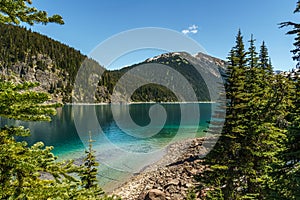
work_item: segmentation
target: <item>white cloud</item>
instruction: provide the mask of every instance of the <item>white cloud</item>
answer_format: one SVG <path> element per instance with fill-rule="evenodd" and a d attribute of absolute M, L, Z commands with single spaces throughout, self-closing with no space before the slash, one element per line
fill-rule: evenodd
<path fill-rule="evenodd" d="M 199 30 L 191 30 L 190 33 L 196 34 L 198 31 Z"/>
<path fill-rule="evenodd" d="M 184 35 L 191 34 L 196 34 L 198 31 L 198 26 L 194 24 L 194 25 L 191 26 L 186 29 L 184 29 L 181 31 Z"/>
<path fill-rule="evenodd" d="M 198 29 L 198 25 L 197 27 L 195 24 L 191 26 L 190 25 L 189 30 L 197 30 Z"/>
<path fill-rule="evenodd" d="M 182 33 L 186 35 L 187 34 L 191 31 L 184 29 L 186 30 L 182 30 Z"/>

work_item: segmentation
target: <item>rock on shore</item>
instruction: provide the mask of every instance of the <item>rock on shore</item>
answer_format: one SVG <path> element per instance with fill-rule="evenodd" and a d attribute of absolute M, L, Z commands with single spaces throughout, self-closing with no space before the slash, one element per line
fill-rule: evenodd
<path fill-rule="evenodd" d="M 133 177 L 127 182 L 120 187 L 113 191 L 113 193 L 122 197 L 122 199 L 129 200 L 156 200 L 164 199 L 177 200 L 185 199 L 189 191 L 197 185 L 194 176 L 202 171 L 204 167 L 201 163 L 202 161 L 200 157 L 208 152 L 203 146 L 204 140 L 212 140 L 209 138 L 196 138 L 194 139 L 190 139 L 182 142 L 178 142 L 170 145 L 167 150 L 167 154 L 158 162 L 148 167 L 141 173 Z M 197 193 L 196 196 L 199 198 L 201 194 Z"/>

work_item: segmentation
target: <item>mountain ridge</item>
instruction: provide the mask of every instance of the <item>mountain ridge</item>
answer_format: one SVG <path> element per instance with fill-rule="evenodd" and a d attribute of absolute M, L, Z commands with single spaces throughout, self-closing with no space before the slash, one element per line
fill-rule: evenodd
<path fill-rule="evenodd" d="M 100 68 L 103 72 L 102 76 L 94 76 L 100 80 L 95 91 L 94 103 L 110 103 L 115 84 L 128 71 L 144 64 L 159 64 L 166 65 L 179 72 L 187 79 L 194 89 L 199 101 L 210 101 L 211 99 L 207 86 L 201 75 L 209 73 L 211 77 L 216 77 L 217 73 L 225 71 L 226 62 L 202 53 L 193 56 L 185 52 L 175 52 L 163 54 L 154 57 L 137 64 L 117 70 L 111 71 L 107 70 L 94 60 L 84 55 L 79 51 L 73 48 L 52 39 L 48 37 L 24 28 L 11 25 L 0 24 L 0 53 L 0 65 L 1 79 L 20 83 L 27 81 L 39 82 L 40 86 L 36 90 L 49 93 L 54 102 L 72 103 L 72 99 L 79 102 L 84 101 L 84 97 L 90 91 L 84 91 L 77 96 L 73 94 L 73 86 L 76 76 L 78 70 L 82 64 L 86 64 L 91 68 Z M 164 86 L 149 84 L 137 89 L 131 98 L 127 97 L 117 91 L 115 102 L 154 101 L 156 102 L 179 101 L 173 92 Z M 219 72 L 210 70 L 215 67 L 220 68 Z"/>

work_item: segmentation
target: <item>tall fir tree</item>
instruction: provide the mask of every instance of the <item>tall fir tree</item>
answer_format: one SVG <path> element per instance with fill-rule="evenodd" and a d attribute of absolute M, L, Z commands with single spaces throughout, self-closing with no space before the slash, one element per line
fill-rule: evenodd
<path fill-rule="evenodd" d="M 96 161 L 95 152 L 92 147 L 92 143 L 95 141 L 92 139 L 91 133 L 89 133 L 89 138 L 90 136 L 89 143 L 89 147 L 87 151 L 85 152 L 86 154 L 86 156 L 82 165 L 82 171 L 80 174 L 80 178 L 82 183 L 82 187 L 83 187 L 86 189 L 94 189 L 93 193 L 103 194 L 103 190 L 100 188 L 99 187 L 97 181 L 97 175 L 98 171 L 97 167 L 99 166 L 99 163 Z"/>
<path fill-rule="evenodd" d="M 274 199 L 288 199 L 295 200 L 300 198 L 300 152 L 300 97 L 299 99 L 300 91 L 300 84 L 299 80 L 290 80 L 294 86 L 293 90 L 290 91 L 291 98 L 293 105 L 288 109 L 289 113 L 287 119 L 289 123 L 286 146 L 286 150 L 281 154 L 281 158 L 283 159 L 284 163 L 277 167 L 276 179 L 271 196 Z"/>
<path fill-rule="evenodd" d="M 74 165 L 73 161 L 56 162 L 56 158 L 51 151 L 53 147 L 44 147 L 43 142 L 38 142 L 29 147 L 25 141 L 17 141 L 15 137 L 22 137 L 27 136 L 31 133 L 22 127 L 9 127 L 5 126 L 0 128 L 0 199 L 103 199 L 112 199 L 113 197 L 106 197 L 92 190 L 83 188 L 82 187 L 77 177 L 82 169 L 78 166 Z M 16 84 L 3 80 L 0 76 L 0 117 L 20 120 L 35 121 L 39 120 L 44 121 L 49 121 L 52 115 L 56 113 L 55 109 L 60 104 L 49 104 L 50 98 L 48 94 L 34 91 L 34 88 L 39 84 L 26 82 L 21 84 Z M 40 22 L 44 24 L 51 22 L 63 23 L 62 19 L 59 15 L 55 15 L 48 17 L 47 13 L 30 6 L 31 0 L 10 0 L 8 1 L 2 1 L 0 5 L 0 23 L 9 23 L 18 24 L 21 22 L 32 24 Z M 4 52 L 6 64 L 4 67 L 8 68 L 9 63 L 17 61 L 17 59 L 25 59 L 23 53 L 13 52 Z M 5 44 L 7 49 L 13 46 L 15 38 L 9 38 L 10 42 Z M 9 28 L 4 30 L 9 34 Z"/>
<path fill-rule="evenodd" d="M 206 158 L 207 170 L 203 173 L 199 175 L 200 185 L 204 188 L 208 189 L 206 199 L 265 199 L 268 195 L 269 187 L 271 187 L 270 182 L 274 181 L 272 175 L 272 165 L 279 165 L 282 161 L 277 157 L 284 149 L 283 145 L 285 137 L 285 129 L 281 122 L 285 118 L 288 99 L 285 95 L 289 85 L 285 83 L 284 78 L 279 76 L 275 78 L 266 69 L 254 64 L 257 59 L 257 54 L 254 47 L 254 41 L 253 36 L 250 41 L 249 53 L 245 52 L 240 30 L 236 40 L 236 45 L 230 53 L 229 57 L 226 86 L 226 93 L 228 102 L 225 123 L 221 136 L 215 147 Z"/>
<path fill-rule="evenodd" d="M 269 56 L 268 51 L 268 49 L 264 41 L 263 40 L 261 47 L 260 46 L 259 62 L 259 66 L 264 70 L 265 70 L 266 73 L 270 75 L 271 73 L 272 75 L 273 71 Z"/>
<path fill-rule="evenodd" d="M 295 47 L 296 48 L 290 51 L 293 53 L 293 57 L 292 57 L 294 61 L 297 61 L 297 66 L 300 67 L 300 24 L 295 22 L 287 21 L 288 22 L 283 22 L 279 24 L 280 26 L 280 28 L 287 27 L 292 27 L 292 30 L 288 31 L 286 34 L 290 35 L 294 35 L 296 37 L 294 38 L 295 42 L 293 44 Z M 300 11 L 300 1 L 298 0 L 296 4 L 296 9 L 295 7 L 294 13 L 299 13 Z"/>
<path fill-rule="evenodd" d="M 250 68 L 255 68 L 257 67 L 259 58 L 258 57 L 258 53 L 256 51 L 255 41 L 256 41 L 253 36 L 253 34 L 251 34 L 251 37 L 249 41 L 248 58 L 248 63 L 250 64 L 248 64 Z"/>
<path fill-rule="evenodd" d="M 294 105 L 289 109 L 290 113 L 287 118 L 290 123 L 288 134 L 287 151 L 282 155 L 285 161 L 283 168 L 279 170 L 279 176 L 277 184 L 276 193 L 275 197 L 278 199 L 300 199 L 300 161 L 300 81 L 300 77 L 296 77 L 296 79 L 293 79 L 294 85 L 294 91 L 291 99 Z M 289 21 L 280 23 L 280 28 L 285 27 L 292 27 L 292 29 L 286 33 L 289 35 L 294 35 L 294 43 L 295 49 L 291 50 L 293 54 L 293 60 L 297 61 L 297 67 L 300 68 L 300 24 L 293 22 Z M 294 13 L 300 13 L 300 1 L 298 0 L 295 7 Z"/>
<path fill-rule="evenodd" d="M 242 117 L 241 113 L 243 113 L 246 106 L 245 103 L 247 100 L 247 94 L 243 92 L 246 76 L 245 77 L 247 59 L 242 36 L 240 29 L 236 38 L 236 44 L 231 51 L 228 58 L 229 59 L 228 63 L 230 64 L 227 68 L 227 76 L 225 86 L 228 105 L 227 104 L 225 123 L 221 135 L 214 149 L 206 157 L 205 162 L 208 166 L 208 169 L 198 177 L 203 188 L 209 188 L 207 194 L 207 198 L 212 199 L 234 199 L 237 195 L 237 181 L 241 175 L 238 166 L 240 165 L 239 160 L 240 149 L 241 147 L 240 138 L 245 132 L 245 118 Z"/>

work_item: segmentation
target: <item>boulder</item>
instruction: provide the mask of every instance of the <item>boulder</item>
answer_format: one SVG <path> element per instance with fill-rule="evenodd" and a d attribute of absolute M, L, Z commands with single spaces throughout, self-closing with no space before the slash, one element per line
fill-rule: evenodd
<path fill-rule="evenodd" d="M 153 190 L 149 190 L 146 194 L 144 200 L 165 200 L 166 198 L 165 193 L 160 190 L 156 189 L 151 189 Z"/>

